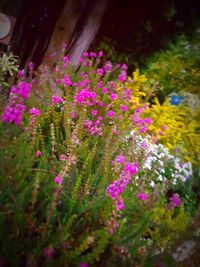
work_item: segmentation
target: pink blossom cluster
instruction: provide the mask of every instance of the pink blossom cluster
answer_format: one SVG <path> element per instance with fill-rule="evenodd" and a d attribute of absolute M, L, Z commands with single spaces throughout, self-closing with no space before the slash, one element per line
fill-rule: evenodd
<path fill-rule="evenodd" d="M 72 83 L 69 76 L 66 74 L 63 79 L 63 82 L 64 86 L 68 86 L 73 84 Z"/>
<path fill-rule="evenodd" d="M 26 82 L 27 81 L 22 81 L 24 80 L 20 81 L 17 85 L 12 86 L 11 91 L 12 94 L 15 94 L 20 96 L 24 99 L 25 99 L 29 96 L 31 89 L 31 84 Z"/>
<path fill-rule="evenodd" d="M 181 203 L 181 199 L 176 195 L 178 194 L 173 194 L 170 198 L 170 205 L 171 203 L 172 207 L 176 207 L 180 206 L 182 202 Z"/>
<path fill-rule="evenodd" d="M 89 91 L 89 88 L 87 88 L 80 90 L 75 96 L 75 102 L 79 104 L 85 104 L 89 106 L 93 105 L 97 103 L 96 96 L 96 92 L 92 91 Z"/>
<path fill-rule="evenodd" d="M 146 201 L 147 199 L 147 195 L 145 193 L 139 192 L 136 194 L 137 199 L 141 200 L 142 201 Z"/>
<path fill-rule="evenodd" d="M 118 164 L 123 164 L 123 168 L 120 174 L 119 179 L 116 180 L 112 183 L 106 188 L 106 192 L 110 198 L 114 200 L 114 202 L 115 206 L 118 211 L 124 208 L 124 205 L 123 200 L 120 196 L 127 186 L 131 180 L 131 178 L 138 170 L 138 164 L 134 163 L 126 162 L 124 162 L 124 156 L 122 155 L 117 155 L 115 161 Z"/>
<path fill-rule="evenodd" d="M 63 99 L 61 97 L 54 95 L 52 97 L 52 104 L 63 103 Z"/>
<path fill-rule="evenodd" d="M 2 114 L 2 123 L 7 123 L 5 122 L 14 123 L 17 125 L 21 124 L 22 116 L 23 113 L 26 108 L 24 104 L 23 104 L 25 99 L 29 96 L 32 86 L 32 84 L 25 81 L 21 80 L 16 85 L 12 86 L 10 96 L 9 101 L 7 105 Z M 22 77 L 22 70 L 19 74 L 19 76 L 21 75 Z"/>
<path fill-rule="evenodd" d="M 122 70 L 121 74 L 117 76 L 119 77 L 117 78 L 119 82 L 123 83 L 126 79 L 127 78 L 127 74 L 126 70 Z"/>
<path fill-rule="evenodd" d="M 2 123 L 7 123 L 5 122 L 14 123 L 17 125 L 20 125 L 21 123 L 23 111 L 26 109 L 25 105 L 21 104 L 22 103 L 17 103 L 10 101 L 4 110 L 2 114 Z"/>
<path fill-rule="evenodd" d="M 148 127 L 151 123 L 152 125 L 152 119 L 147 117 L 148 118 L 141 118 L 141 113 L 143 109 L 139 107 L 138 106 L 135 110 L 135 113 L 131 115 L 131 118 L 130 118 L 134 126 L 137 126 L 140 132 L 143 133 L 147 131 L 148 129 Z"/>
<path fill-rule="evenodd" d="M 101 136 L 103 133 L 103 128 L 101 128 L 105 125 L 102 123 L 100 123 L 102 119 L 102 117 L 100 116 L 98 116 L 97 120 L 93 122 L 90 120 L 89 119 L 85 120 L 85 124 L 84 125 L 88 132 L 92 135 L 96 135 Z"/>
<path fill-rule="evenodd" d="M 33 107 L 33 108 L 30 109 L 29 112 L 30 115 L 35 117 L 39 116 L 40 112 L 40 110 Z"/>
<path fill-rule="evenodd" d="M 36 108 L 32 107 L 34 108 L 32 108 L 29 110 L 29 114 L 31 115 L 29 123 L 29 125 L 34 126 L 36 121 L 36 117 L 39 116 L 40 112 L 40 110 Z"/>

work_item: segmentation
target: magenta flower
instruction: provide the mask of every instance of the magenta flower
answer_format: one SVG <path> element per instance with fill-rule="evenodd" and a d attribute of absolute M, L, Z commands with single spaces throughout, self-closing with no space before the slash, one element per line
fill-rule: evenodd
<path fill-rule="evenodd" d="M 120 105 L 120 109 L 125 112 L 128 110 L 127 106 L 125 105 Z"/>
<path fill-rule="evenodd" d="M 2 123 L 7 123 L 5 122 L 14 123 L 17 125 L 19 125 L 20 124 L 22 119 L 22 115 L 26 107 L 23 104 L 19 103 L 15 103 L 10 102 L 6 107 L 3 112 L 2 115 L 1 120 L 2 118 Z"/>
<path fill-rule="evenodd" d="M 152 124 L 152 119 L 150 118 L 145 118 L 143 121 L 148 125 Z"/>
<path fill-rule="evenodd" d="M 65 154 L 61 154 L 59 157 L 60 162 L 61 161 L 65 161 L 66 159 L 66 155 Z"/>
<path fill-rule="evenodd" d="M 123 64 L 121 68 L 123 69 L 121 70 L 127 70 L 128 68 L 126 64 Z"/>
<path fill-rule="evenodd" d="M 181 205 L 181 199 L 175 194 L 173 194 L 170 198 L 171 204 L 175 207 L 177 207 Z"/>
<path fill-rule="evenodd" d="M 109 72 L 108 73 L 112 71 L 112 65 L 110 61 L 107 61 L 104 66 L 104 67 L 105 72 Z"/>
<path fill-rule="evenodd" d="M 98 56 L 99 57 L 103 57 L 103 51 L 99 51 Z"/>
<path fill-rule="evenodd" d="M 141 192 L 137 193 L 136 197 L 140 200 L 145 201 L 147 200 L 147 195 L 144 193 Z"/>
<path fill-rule="evenodd" d="M 62 180 L 60 176 L 59 175 L 54 178 L 54 182 L 59 185 L 61 184 Z"/>
<path fill-rule="evenodd" d="M 108 92 L 108 90 L 105 86 L 103 89 L 102 87 L 102 93 L 104 94 Z"/>
<path fill-rule="evenodd" d="M 88 53 L 89 52 L 84 52 L 83 51 L 82 56 L 86 58 L 89 56 Z"/>
<path fill-rule="evenodd" d="M 115 159 L 116 162 L 119 163 L 123 163 L 124 161 L 125 160 L 123 155 L 117 155 Z"/>
<path fill-rule="evenodd" d="M 116 101 L 117 95 L 115 93 L 111 92 L 110 95 L 110 99 L 114 101 L 115 99 Z"/>
<path fill-rule="evenodd" d="M 84 262 L 82 263 L 80 263 L 79 267 L 88 267 L 88 264 Z"/>
<path fill-rule="evenodd" d="M 91 114 L 92 112 L 92 116 L 96 116 L 97 114 L 97 110 L 92 110 Z"/>
<path fill-rule="evenodd" d="M 118 75 L 118 81 L 122 83 L 126 80 L 126 76 L 125 76 L 121 74 L 122 75 Z"/>
<path fill-rule="evenodd" d="M 53 95 L 52 98 L 52 104 L 62 103 L 63 101 L 64 100 L 60 97 Z"/>
<path fill-rule="evenodd" d="M 116 210 L 119 211 L 123 209 L 124 207 L 124 203 L 122 198 L 118 198 L 120 199 L 115 200 L 114 205 L 115 203 Z"/>
<path fill-rule="evenodd" d="M 38 158 L 42 156 L 42 153 L 39 149 L 37 152 L 36 150 L 35 156 Z"/>
<path fill-rule="evenodd" d="M 33 107 L 33 109 L 32 107 L 29 111 L 29 114 L 35 117 L 36 117 L 40 114 L 40 110 Z"/>
<path fill-rule="evenodd" d="M 23 78 L 24 76 L 24 70 L 19 70 L 17 74 L 17 75 L 19 78 Z"/>
<path fill-rule="evenodd" d="M 69 112 L 69 115 L 71 119 L 72 119 L 76 118 L 76 114 L 73 112 Z"/>
<path fill-rule="evenodd" d="M 72 85 L 72 83 L 68 75 L 65 75 L 63 79 L 63 83 L 65 86 Z"/>
<path fill-rule="evenodd" d="M 114 116 L 114 112 L 111 110 L 109 110 L 106 115 L 108 117 L 113 117 Z"/>

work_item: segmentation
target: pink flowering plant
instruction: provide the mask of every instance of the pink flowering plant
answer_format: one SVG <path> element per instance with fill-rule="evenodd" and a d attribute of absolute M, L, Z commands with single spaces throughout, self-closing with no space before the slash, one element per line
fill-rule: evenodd
<path fill-rule="evenodd" d="M 25 257 L 26 263 L 31 262 L 40 266 L 114 266 L 116 262 L 131 264 L 140 254 L 140 248 L 144 246 L 143 259 L 147 256 L 149 249 L 158 246 L 154 238 L 150 248 L 145 235 L 152 226 L 156 229 L 155 220 L 150 217 L 156 207 L 161 207 L 170 210 L 172 217 L 174 212 L 183 208 L 182 200 L 175 194 L 169 199 L 166 195 L 167 190 L 170 186 L 170 180 L 165 190 L 153 189 L 149 184 L 151 177 L 142 181 L 143 168 L 146 160 L 144 153 L 136 153 L 136 137 L 140 136 L 144 137 L 148 132 L 148 128 L 152 121 L 143 111 L 149 107 L 142 99 L 139 104 L 133 104 L 134 93 L 129 89 L 128 84 L 133 84 L 134 80 L 127 76 L 127 65 L 121 65 L 113 66 L 110 61 L 102 60 L 103 53 L 84 52 L 80 60 L 80 66 L 76 70 L 70 63 L 66 56 L 62 57 L 52 72 L 45 79 L 33 81 L 27 81 L 21 75 L 16 85 L 12 87 L 10 99 L 2 114 L 2 128 L 7 136 L 7 128 L 9 123 L 19 125 L 22 133 L 16 137 L 12 134 L 5 150 L 0 157 L 8 163 L 2 169 L 2 177 L 1 186 L 3 194 L 2 203 L 5 217 L 0 213 L 2 222 L 12 227 L 2 229 L 1 234 L 5 239 L 6 247 L 0 247 L 3 252 L 3 260 L 11 265 L 20 266 Z M 35 97 L 28 99 L 32 89 L 34 95 L 34 87 L 46 88 L 50 97 L 44 97 L 44 101 L 35 102 Z M 171 203 L 169 208 L 166 201 Z M 134 137 L 130 134 L 134 130 Z M 140 177 L 141 181 L 136 181 Z"/>

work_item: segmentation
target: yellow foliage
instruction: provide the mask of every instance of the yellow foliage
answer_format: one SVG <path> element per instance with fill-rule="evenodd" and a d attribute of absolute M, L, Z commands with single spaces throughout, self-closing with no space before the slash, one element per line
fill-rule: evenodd
<path fill-rule="evenodd" d="M 149 132 L 153 137 L 164 145 L 168 147 L 171 153 L 178 151 L 183 160 L 189 161 L 194 164 L 199 164 L 200 156 L 200 133 L 197 132 L 197 128 L 200 127 L 199 123 L 194 117 L 192 111 L 189 107 L 182 105 L 177 106 L 169 104 L 169 100 L 167 100 L 161 105 L 156 97 L 152 106 L 148 105 L 149 108 L 143 111 L 144 115 L 152 119 L 152 125 L 149 126 Z M 141 98 L 147 96 L 147 92 L 141 88 L 146 80 L 146 77 L 143 75 L 139 75 L 139 71 L 137 69 L 133 74 L 133 78 L 129 78 L 125 86 L 132 91 L 134 96 L 132 98 L 130 102 L 131 108 L 134 109 L 136 105 L 141 107 L 142 103 Z"/>
<path fill-rule="evenodd" d="M 148 231 L 152 239 L 156 242 L 158 246 L 165 246 L 170 243 L 174 240 L 176 236 L 185 230 L 189 222 L 189 219 L 181 206 L 178 210 L 171 209 L 168 209 L 168 210 L 164 207 L 154 207 L 152 211 L 151 217 L 152 225 L 152 229 L 149 229 Z"/>

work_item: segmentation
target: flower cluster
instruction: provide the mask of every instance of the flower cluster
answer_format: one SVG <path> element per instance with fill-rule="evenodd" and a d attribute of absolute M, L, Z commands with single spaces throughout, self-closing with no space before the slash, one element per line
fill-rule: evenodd
<path fill-rule="evenodd" d="M 117 164 L 123 164 L 123 167 L 118 180 L 116 180 L 112 183 L 106 188 L 106 192 L 110 198 L 114 200 L 115 202 L 115 206 L 118 211 L 123 209 L 124 207 L 123 199 L 120 196 L 127 186 L 131 180 L 132 176 L 137 172 L 138 168 L 138 164 L 134 163 L 126 162 L 124 162 L 124 156 L 122 155 L 117 155 L 115 160 Z"/>
<path fill-rule="evenodd" d="M 159 183 L 164 182 L 170 179 L 174 185 L 178 180 L 185 182 L 188 178 L 192 176 L 192 164 L 189 162 L 183 162 L 178 158 L 170 154 L 169 150 L 164 145 L 160 144 L 154 144 L 152 141 L 152 137 L 148 135 L 144 137 L 137 135 L 132 130 L 131 135 L 134 140 L 134 145 L 133 154 L 139 158 L 140 164 L 140 169 L 141 173 L 146 173 L 147 175 L 151 174 L 151 180 L 149 180 L 150 185 L 154 188 L 155 183 Z M 135 178 L 139 178 L 138 176 Z"/>
<path fill-rule="evenodd" d="M 14 123 L 17 125 L 19 125 L 21 124 L 22 116 L 23 113 L 26 108 L 24 104 L 24 100 L 29 96 L 32 86 L 32 84 L 22 80 L 23 81 L 18 82 L 17 85 L 12 86 L 9 100 L 7 105 L 2 114 L 2 123 L 7 123 L 5 122 Z"/>

